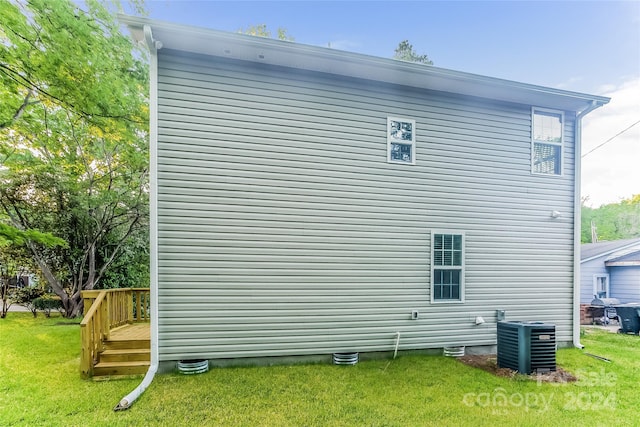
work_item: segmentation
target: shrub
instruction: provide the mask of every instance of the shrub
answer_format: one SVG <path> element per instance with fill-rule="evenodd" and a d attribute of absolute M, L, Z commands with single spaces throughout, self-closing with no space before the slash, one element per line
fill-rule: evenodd
<path fill-rule="evenodd" d="M 13 298 L 12 299 L 15 303 L 21 305 L 25 307 L 31 311 L 34 317 L 38 316 L 37 315 L 37 307 L 35 307 L 34 302 L 37 298 L 41 297 L 45 293 L 42 289 L 34 287 L 24 287 L 16 290 Z"/>
<path fill-rule="evenodd" d="M 60 298 L 55 295 L 47 294 L 33 300 L 33 306 L 36 308 L 34 309 L 43 311 L 46 317 L 50 317 L 51 309 L 62 310 L 62 304 Z"/>

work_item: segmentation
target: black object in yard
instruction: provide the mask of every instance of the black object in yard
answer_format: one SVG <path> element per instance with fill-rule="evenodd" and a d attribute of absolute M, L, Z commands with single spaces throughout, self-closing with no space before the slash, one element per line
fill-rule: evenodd
<path fill-rule="evenodd" d="M 497 367 L 510 368 L 526 375 L 533 373 L 542 373 L 556 370 L 556 348 L 555 325 L 541 322 L 505 321 L 498 321 L 497 326 Z"/>
<path fill-rule="evenodd" d="M 616 311 L 621 327 L 619 331 L 626 334 L 631 333 L 638 335 L 640 332 L 640 303 L 629 303 L 615 306 Z"/>

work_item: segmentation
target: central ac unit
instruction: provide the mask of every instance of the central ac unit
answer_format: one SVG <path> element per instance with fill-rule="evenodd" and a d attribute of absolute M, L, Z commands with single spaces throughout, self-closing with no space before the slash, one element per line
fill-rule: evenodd
<path fill-rule="evenodd" d="M 556 370 L 556 348 L 555 325 L 541 322 L 501 321 L 497 323 L 497 363 L 498 367 L 514 369 L 522 374 L 541 373 Z"/>

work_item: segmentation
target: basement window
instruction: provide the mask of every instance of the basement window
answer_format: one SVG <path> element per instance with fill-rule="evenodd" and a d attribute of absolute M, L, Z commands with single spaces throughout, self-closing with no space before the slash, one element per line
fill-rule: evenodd
<path fill-rule="evenodd" d="M 454 232 L 447 232 L 433 231 L 432 236 L 431 289 L 431 298 L 432 302 L 464 302 L 464 233 Z"/>
<path fill-rule="evenodd" d="M 387 117 L 387 162 L 392 163 L 415 164 L 415 120 L 395 117 Z"/>
<path fill-rule="evenodd" d="M 562 112 L 536 108 L 532 108 L 532 173 L 546 175 L 554 175 L 558 176 L 562 175 L 563 139 L 563 132 L 564 116 Z"/>

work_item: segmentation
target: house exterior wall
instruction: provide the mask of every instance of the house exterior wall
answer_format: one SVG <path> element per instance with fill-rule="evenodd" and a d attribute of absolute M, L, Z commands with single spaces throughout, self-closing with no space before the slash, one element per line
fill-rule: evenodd
<path fill-rule="evenodd" d="M 495 103 L 405 87 L 218 58 L 183 54 L 163 48 L 158 57 L 158 295 L 159 361 L 197 358 L 214 359 L 328 354 L 341 351 L 388 351 L 394 348 L 397 332 L 401 332 L 400 350 L 435 348 L 451 345 L 494 345 L 496 341 L 496 309 L 506 310 L 507 320 L 538 320 L 556 324 L 558 342 L 570 342 L 572 333 L 574 113 L 565 112 L 563 177 L 531 175 L 531 105 Z M 465 232 L 465 303 L 432 303 L 430 292 L 431 231 L 443 229 Z M 386 132 L 388 115 L 416 120 L 416 165 L 386 163 Z M 486 324 L 474 326 L 475 316 L 483 316 Z M 550 218 L 552 209 L 564 213 L 560 218 Z M 412 309 L 420 312 L 418 320 L 411 320 Z"/>
<path fill-rule="evenodd" d="M 619 266 L 617 267 L 609 267 L 611 286 L 611 292 L 614 297 L 619 299 L 623 303 L 640 302 L 640 266 Z"/>
<path fill-rule="evenodd" d="M 604 262 L 607 256 L 604 256 L 581 263 L 581 267 L 580 275 L 581 279 L 580 284 L 580 304 L 590 304 L 594 298 L 593 289 L 593 275 L 610 274 L 607 268 L 605 267 Z M 612 283 L 612 276 L 609 277 L 610 289 L 610 297 L 617 298 Z"/>

